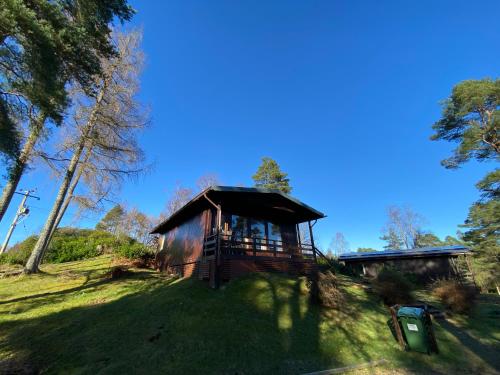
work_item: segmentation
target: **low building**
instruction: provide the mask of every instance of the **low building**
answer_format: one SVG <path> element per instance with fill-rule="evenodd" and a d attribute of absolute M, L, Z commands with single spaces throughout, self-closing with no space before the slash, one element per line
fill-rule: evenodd
<path fill-rule="evenodd" d="M 347 253 L 339 256 L 339 261 L 343 262 L 355 271 L 369 277 L 376 277 L 381 269 L 388 266 L 396 269 L 402 272 L 415 275 L 418 280 L 423 281 L 428 281 L 433 279 L 442 278 L 454 277 L 463 275 L 463 266 L 456 260 L 460 256 L 464 256 L 466 269 L 470 269 L 467 256 L 470 255 L 470 251 L 467 247 L 460 245 L 454 246 L 430 247 L 405 250 L 392 250 L 382 251 Z"/>
<path fill-rule="evenodd" d="M 194 276 L 208 281 L 212 287 L 216 287 L 222 282 L 250 272 L 284 272 L 296 274 L 308 274 L 317 269 L 316 257 L 323 256 L 315 247 L 312 228 L 316 220 L 323 218 L 323 214 L 294 198 L 277 190 L 254 188 L 215 186 L 204 190 L 166 220 L 153 229 L 152 233 L 160 234 L 157 262 L 161 270 L 170 269 L 185 277 Z M 308 243 L 301 238 L 298 224 L 308 222 Z"/>

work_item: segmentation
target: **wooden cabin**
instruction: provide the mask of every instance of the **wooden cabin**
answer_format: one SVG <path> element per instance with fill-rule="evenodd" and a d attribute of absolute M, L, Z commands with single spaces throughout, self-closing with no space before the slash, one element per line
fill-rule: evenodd
<path fill-rule="evenodd" d="M 339 260 L 349 267 L 355 272 L 370 277 L 376 277 L 381 269 L 385 267 L 393 268 L 403 273 L 412 274 L 421 282 L 426 282 L 441 278 L 452 278 L 469 276 L 473 277 L 468 257 L 471 253 L 467 247 L 460 245 L 451 246 L 429 247 L 404 250 L 390 250 L 359 253 L 348 253 L 340 255 Z M 463 258 L 465 262 L 461 262 L 459 258 Z"/>
<path fill-rule="evenodd" d="M 197 277 L 203 280 L 208 280 L 211 287 L 218 287 L 220 283 L 251 272 L 284 272 L 293 274 L 306 275 L 316 270 L 316 258 L 323 255 L 315 248 L 312 228 L 317 219 L 324 218 L 323 214 L 294 198 L 277 190 L 239 187 L 214 186 L 204 190 L 166 220 L 153 229 L 151 233 L 160 235 L 157 262 L 160 269 L 174 271 L 185 277 Z M 307 241 L 300 236 L 299 224 L 307 223 L 308 232 Z"/>

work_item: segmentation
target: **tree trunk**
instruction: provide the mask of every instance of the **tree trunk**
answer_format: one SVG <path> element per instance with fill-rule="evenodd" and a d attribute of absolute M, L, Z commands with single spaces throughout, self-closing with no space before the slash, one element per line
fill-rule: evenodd
<path fill-rule="evenodd" d="M 23 174 L 36 143 L 39 138 L 42 129 L 46 118 L 41 116 L 40 118 L 36 119 L 32 125 L 29 136 L 22 149 L 20 154 L 14 163 L 16 163 L 9 174 L 9 178 L 3 190 L 2 195 L 0 198 L 0 223 L 8 208 L 12 198 L 17 188 L 19 182 Z"/>
<path fill-rule="evenodd" d="M 79 144 L 72 157 L 55 201 L 53 207 L 41 232 L 37 242 L 29 258 L 25 268 L 25 273 L 34 273 L 38 272 L 38 267 L 41 262 L 42 258 L 55 222 L 67 192 L 80 158 L 83 148 L 83 144 Z"/>
<path fill-rule="evenodd" d="M 85 143 L 95 124 L 99 107 L 106 89 L 105 82 L 99 93 L 94 107 L 88 121 L 85 126 L 77 146 L 71 159 L 60 187 L 58 194 L 43 228 L 23 271 L 28 274 L 33 273 L 37 273 L 49 240 L 56 220 L 66 196 L 78 164 L 80 158 L 85 146 Z"/>
<path fill-rule="evenodd" d="M 83 161 L 78 169 L 77 175 L 74 178 L 70 186 L 66 197 L 58 214 L 50 233 L 49 238 L 45 247 L 43 251 L 45 252 L 51 241 L 56 229 L 58 228 L 61 221 L 73 197 L 74 192 L 83 172 L 84 165 L 88 160 L 92 151 L 89 149 Z"/>

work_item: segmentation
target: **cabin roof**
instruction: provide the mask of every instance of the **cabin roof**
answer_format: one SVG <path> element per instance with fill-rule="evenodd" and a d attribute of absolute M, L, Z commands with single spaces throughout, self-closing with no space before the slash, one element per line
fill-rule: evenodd
<path fill-rule="evenodd" d="M 455 245 L 451 246 L 431 247 L 418 248 L 406 250 L 391 250 L 367 252 L 353 252 L 340 255 L 339 260 L 348 262 L 352 262 L 370 260 L 386 260 L 391 259 L 414 258 L 428 257 L 445 256 L 455 256 L 467 254 L 471 251 L 468 247 L 461 245 Z"/>
<path fill-rule="evenodd" d="M 227 211 L 242 215 L 253 217 L 268 217 L 295 223 L 299 223 L 319 219 L 325 217 L 323 213 L 309 206 L 295 198 L 278 190 L 273 189 L 225 186 L 212 186 L 202 191 L 167 219 L 155 227 L 150 234 L 159 233 L 163 233 L 179 225 L 207 208 L 213 207 L 206 197 L 215 203 L 220 204 L 223 211 Z"/>

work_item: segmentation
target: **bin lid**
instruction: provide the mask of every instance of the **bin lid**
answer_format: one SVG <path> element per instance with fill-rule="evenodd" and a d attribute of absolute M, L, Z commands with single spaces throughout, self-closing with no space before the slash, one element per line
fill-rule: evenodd
<path fill-rule="evenodd" d="M 421 318 L 424 314 L 424 310 L 421 308 L 415 307 L 403 306 L 398 310 L 397 315 L 398 317 L 402 317 Z"/>

